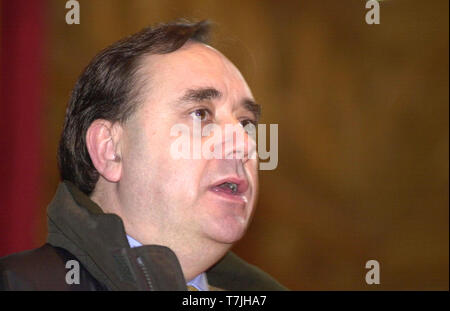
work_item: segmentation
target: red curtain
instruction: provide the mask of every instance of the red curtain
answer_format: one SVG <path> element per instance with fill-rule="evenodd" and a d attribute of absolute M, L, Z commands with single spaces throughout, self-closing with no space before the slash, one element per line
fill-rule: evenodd
<path fill-rule="evenodd" d="M 40 139 L 41 116 L 43 112 L 43 69 L 44 1 L 32 0 L 2 0 L 0 10 L 1 14 L 0 77 L 0 257 L 10 253 L 20 251 L 34 247 L 37 219 L 37 213 L 39 209 L 40 177 Z"/>

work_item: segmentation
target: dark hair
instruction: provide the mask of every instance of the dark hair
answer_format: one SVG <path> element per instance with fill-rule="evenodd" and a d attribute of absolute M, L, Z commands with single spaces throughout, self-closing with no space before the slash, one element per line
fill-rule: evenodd
<path fill-rule="evenodd" d="M 62 133 L 58 150 L 58 164 L 62 180 L 68 180 L 75 184 L 80 190 L 89 195 L 93 190 L 99 178 L 99 174 L 93 165 L 86 146 L 86 133 L 92 122 L 97 119 L 103 119 L 113 122 L 124 122 L 135 112 L 139 99 L 139 92 L 144 84 L 138 74 L 143 58 L 148 55 L 170 53 L 180 48 L 189 40 L 205 43 L 209 32 L 209 22 L 205 21 L 194 23 L 183 21 L 177 21 L 146 28 L 113 44 L 96 55 L 80 76 L 72 92 L 67 109 Z"/>

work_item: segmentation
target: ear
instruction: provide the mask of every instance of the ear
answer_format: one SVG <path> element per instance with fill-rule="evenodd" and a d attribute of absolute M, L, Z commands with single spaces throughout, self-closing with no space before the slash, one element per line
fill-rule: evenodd
<path fill-rule="evenodd" d="M 86 145 L 91 159 L 94 166 L 101 176 L 110 182 L 117 182 L 120 180 L 122 171 L 122 165 L 120 149 L 120 140 L 122 129 L 118 123 L 113 124 L 109 121 L 101 119 L 96 119 L 90 126 L 87 131 L 86 138 Z"/>

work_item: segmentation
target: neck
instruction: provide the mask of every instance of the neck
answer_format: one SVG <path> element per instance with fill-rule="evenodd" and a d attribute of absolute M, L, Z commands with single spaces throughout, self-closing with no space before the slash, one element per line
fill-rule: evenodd
<path fill-rule="evenodd" d="M 218 246 L 216 242 L 210 241 L 209 244 L 206 240 L 205 243 L 198 243 L 202 245 L 197 247 L 191 243 L 189 244 L 190 248 L 182 247 L 174 245 L 173 246 L 169 246 L 175 253 L 180 262 L 183 272 L 185 278 L 188 282 L 200 274 L 207 271 L 207 270 L 221 259 L 229 249 L 229 246 L 225 245 Z M 184 243 L 185 246 L 188 243 Z"/>
<path fill-rule="evenodd" d="M 223 244 L 206 238 L 202 239 L 191 234 L 178 232 L 172 233 L 162 232 L 148 226 L 145 228 L 148 230 L 139 230 L 139 226 L 134 226 L 126 230 L 128 234 L 142 244 L 147 245 L 162 245 L 171 249 L 176 255 L 178 259 L 187 283 L 200 274 L 206 271 L 223 257 L 230 248 L 231 244 Z"/>

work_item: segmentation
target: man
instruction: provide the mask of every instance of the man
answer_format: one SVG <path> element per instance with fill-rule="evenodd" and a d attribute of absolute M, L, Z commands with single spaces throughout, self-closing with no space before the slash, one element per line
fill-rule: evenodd
<path fill-rule="evenodd" d="M 193 23 L 177 22 L 146 29 L 112 45 L 95 57 L 77 81 L 68 106 L 58 154 L 58 160 L 62 181 L 48 209 L 48 241 L 42 248 L 8 256 L 0 260 L 0 288 L 16 290 L 221 290 L 280 290 L 285 289 L 268 275 L 229 252 L 230 247 L 244 235 L 253 214 L 258 191 L 257 163 L 254 142 L 243 127 L 258 122 L 259 109 L 246 82 L 236 67 L 219 52 L 205 43 L 208 27 L 206 22 Z M 174 158 L 170 152 L 176 137 L 170 134 L 173 127 L 181 124 L 188 128 L 213 124 L 220 128 L 238 124 L 245 138 L 230 145 L 222 135 L 210 147 L 221 151 L 222 158 Z M 200 138 L 191 135 L 193 145 Z M 200 136 L 201 143 L 208 137 Z"/>

